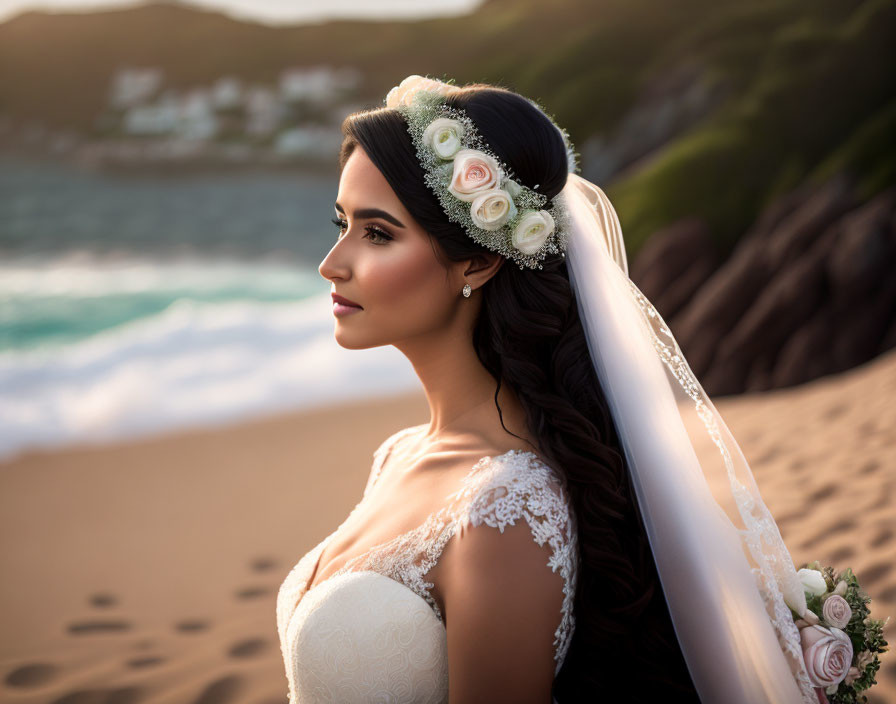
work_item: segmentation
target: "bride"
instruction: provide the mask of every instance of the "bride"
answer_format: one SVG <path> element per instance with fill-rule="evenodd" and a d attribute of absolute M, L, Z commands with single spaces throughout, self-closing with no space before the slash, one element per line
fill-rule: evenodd
<path fill-rule="evenodd" d="M 392 344 L 408 357 L 421 380 L 430 409 L 430 422 L 393 433 L 376 451 L 363 496 L 342 524 L 301 559 L 279 588 L 277 620 L 291 702 L 607 702 L 815 702 L 798 655 L 799 640 L 785 603 L 804 609 L 792 563 L 736 443 L 692 374 L 663 320 L 630 281 L 617 217 L 602 190 L 576 175 L 577 156 L 566 134 L 537 103 L 506 89 L 485 84 L 457 85 L 411 75 L 389 93 L 382 108 L 352 114 L 344 121 L 336 211 L 337 239 L 318 269 L 331 285 L 336 342 L 352 350 Z"/>

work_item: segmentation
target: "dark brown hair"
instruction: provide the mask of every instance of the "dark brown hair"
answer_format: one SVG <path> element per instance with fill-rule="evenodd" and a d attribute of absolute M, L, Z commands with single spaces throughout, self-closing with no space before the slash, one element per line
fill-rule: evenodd
<path fill-rule="evenodd" d="M 527 424 L 547 464 L 566 477 L 577 525 L 580 554 L 579 576 L 574 605 L 575 630 L 564 664 L 551 689 L 559 704 L 617 697 L 627 702 L 699 701 L 677 641 L 609 408 L 593 368 L 564 258 L 550 254 L 540 270 L 522 269 L 508 260 L 483 287 L 481 312 L 472 339 L 479 359 L 496 380 L 496 401 L 501 383 L 510 386 L 526 409 Z M 473 84 L 449 96 L 448 104 L 465 110 L 491 149 L 514 170 L 520 182 L 553 199 L 564 187 L 568 171 L 566 150 L 560 133 L 545 114 L 516 92 L 486 84 Z M 431 235 L 439 255 L 456 262 L 486 250 L 447 218 L 424 178 L 402 115 L 394 108 L 379 108 L 350 114 L 341 125 L 345 137 L 339 156 L 340 169 L 358 145 L 377 166 L 414 219 Z"/>

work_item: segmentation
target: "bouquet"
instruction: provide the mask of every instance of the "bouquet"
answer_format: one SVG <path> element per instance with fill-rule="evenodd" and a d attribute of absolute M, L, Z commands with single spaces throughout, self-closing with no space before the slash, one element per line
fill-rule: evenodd
<path fill-rule="evenodd" d="M 803 566 L 798 572 L 806 597 L 807 610 L 801 615 L 791 611 L 799 631 L 803 655 L 809 677 L 822 704 L 853 704 L 867 701 L 866 697 L 859 693 L 876 683 L 875 674 L 881 665 L 877 654 L 887 652 L 887 643 L 882 634 L 887 621 L 871 618 L 867 604 L 872 600 L 860 587 L 850 567 L 838 574 L 832 567 L 823 567 L 816 561 Z"/>

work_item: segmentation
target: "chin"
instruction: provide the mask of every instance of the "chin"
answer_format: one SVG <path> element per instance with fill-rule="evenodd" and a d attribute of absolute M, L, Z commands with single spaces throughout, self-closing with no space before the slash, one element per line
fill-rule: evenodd
<path fill-rule="evenodd" d="M 379 346 L 369 341 L 365 341 L 362 336 L 353 335 L 343 330 L 341 331 L 338 324 L 334 334 L 334 339 L 339 345 L 345 349 L 358 350 Z"/>

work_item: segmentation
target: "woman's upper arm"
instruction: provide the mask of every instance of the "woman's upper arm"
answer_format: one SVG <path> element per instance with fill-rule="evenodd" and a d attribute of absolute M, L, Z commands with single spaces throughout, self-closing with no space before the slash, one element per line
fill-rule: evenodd
<path fill-rule="evenodd" d="M 513 524 L 504 526 L 503 531 L 484 522 L 474 527 L 468 524 L 458 531 L 450 545 L 451 555 L 442 586 L 445 601 L 449 674 L 449 704 L 491 703 L 550 704 L 555 668 L 555 634 L 561 622 L 564 596 L 564 578 L 549 566 L 551 547 L 547 544 L 539 545 L 526 519 L 519 517 Z"/>

